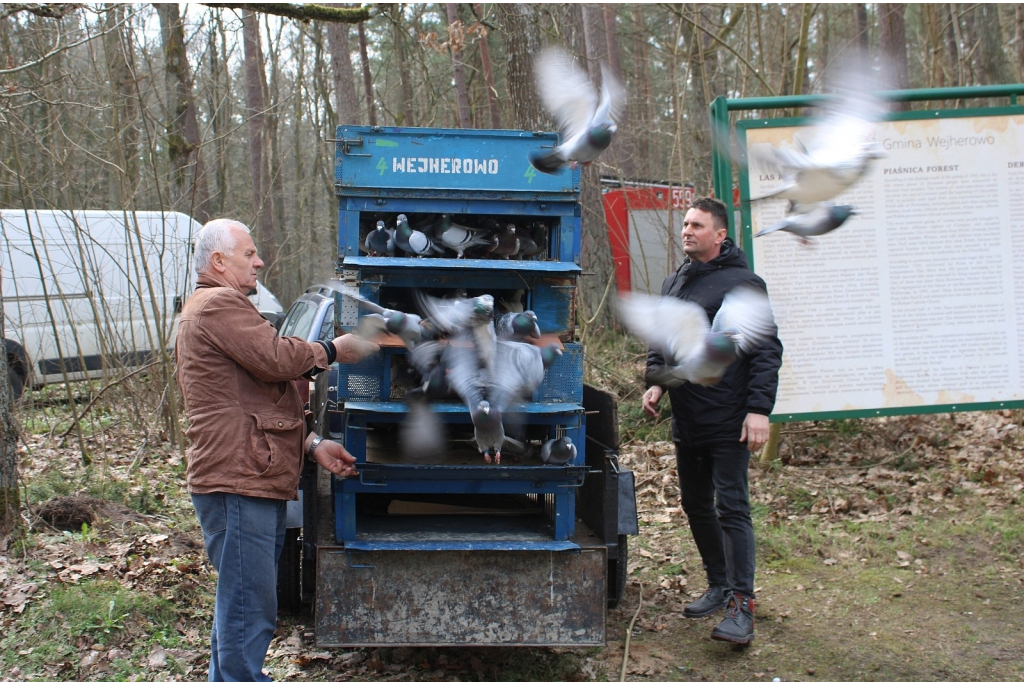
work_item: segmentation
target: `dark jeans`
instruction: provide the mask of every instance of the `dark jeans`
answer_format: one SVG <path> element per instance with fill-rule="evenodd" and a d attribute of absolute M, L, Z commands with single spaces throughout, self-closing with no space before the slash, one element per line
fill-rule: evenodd
<path fill-rule="evenodd" d="M 682 504 L 710 585 L 725 587 L 737 593 L 750 597 L 754 597 L 755 542 L 749 502 L 748 469 L 750 453 L 742 442 L 692 446 L 675 443 Z"/>
<path fill-rule="evenodd" d="M 218 574 L 217 590 L 211 639 L 209 681 L 270 681 L 261 669 L 276 626 L 277 608 L 277 565 L 285 540 L 286 506 L 285 501 L 223 493 L 191 495 L 201 527 L 208 555 Z"/>

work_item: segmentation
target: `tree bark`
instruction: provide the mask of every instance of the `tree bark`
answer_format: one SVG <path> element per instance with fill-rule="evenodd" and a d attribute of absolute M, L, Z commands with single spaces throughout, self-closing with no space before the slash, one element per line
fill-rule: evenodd
<path fill-rule="evenodd" d="M 364 24 L 360 23 L 358 26 L 358 38 L 362 75 L 367 108 L 369 125 L 373 126 L 377 126 L 376 108 L 367 48 L 367 43 Z"/>
<path fill-rule="evenodd" d="M 870 39 L 866 5 L 858 2 L 855 6 L 857 30 L 857 44 L 861 54 L 867 54 L 870 46 Z"/>
<path fill-rule="evenodd" d="M 1024 4 L 1018 3 L 1015 6 L 1015 30 L 1016 46 L 1017 68 L 1017 82 L 1024 82 Z"/>
<path fill-rule="evenodd" d="M 356 89 L 349 43 L 349 25 L 339 23 L 329 23 L 327 29 L 328 43 L 331 55 L 331 64 L 334 83 L 336 107 L 337 111 L 337 124 L 360 124 L 358 95 Z"/>
<path fill-rule="evenodd" d="M 257 246 L 268 270 L 276 260 L 277 238 L 273 221 L 273 206 L 270 190 L 269 176 L 266 170 L 267 135 L 266 126 L 266 85 L 260 34 L 256 14 L 243 9 L 242 15 L 246 105 L 246 118 L 248 122 L 250 159 L 253 197 L 252 208 L 253 218 L 249 223 L 255 235 Z"/>
<path fill-rule="evenodd" d="M 165 77 L 168 107 L 166 128 L 167 132 L 166 144 L 172 167 L 172 207 L 192 216 L 202 224 L 210 218 L 210 194 L 200 151 L 201 143 L 193 91 L 192 72 L 186 54 L 183 22 L 178 11 L 178 5 L 161 3 L 155 5 L 160 20 L 165 62 Z"/>
<path fill-rule="evenodd" d="M 464 73 L 462 52 L 464 45 L 464 35 L 456 3 L 446 3 L 445 7 L 447 15 L 449 36 L 448 42 L 453 64 L 453 79 L 456 93 L 457 115 L 460 127 L 464 129 L 472 128 L 470 109 Z"/>
<path fill-rule="evenodd" d="M 13 413 L 13 400 L 9 378 L 9 372 L 6 349 L 0 356 L 0 536 L 6 536 L 20 527 L 20 499 L 18 487 L 17 437 L 18 432 Z M 0 340 L 5 339 L 3 297 L 0 291 Z M 5 250 L 6 246 L 0 243 L 0 251 Z"/>
<path fill-rule="evenodd" d="M 532 59 L 539 51 L 541 46 L 536 21 L 536 6 L 526 3 L 502 4 L 495 6 L 500 16 L 505 39 L 508 95 L 511 111 L 511 123 L 513 128 L 534 131 L 544 129 L 546 119 L 533 81 Z"/>
<path fill-rule="evenodd" d="M 877 3 L 879 34 L 879 47 L 881 52 L 887 59 L 893 81 L 892 86 L 897 89 L 905 89 L 909 87 L 908 63 L 904 16 L 905 7 L 903 3 Z M 900 110 L 909 110 L 909 103 L 895 103 L 894 108 Z"/>
<path fill-rule="evenodd" d="M 482 37 L 477 43 L 481 65 L 481 69 L 485 85 L 486 96 L 492 129 L 502 129 L 500 109 L 498 103 L 489 45 L 489 31 L 488 34 Z M 479 3 L 475 3 L 474 8 L 478 17 L 483 20 L 483 12 Z"/>
<path fill-rule="evenodd" d="M 415 126 L 413 113 L 414 105 L 411 70 L 406 49 L 406 35 L 403 26 L 403 17 L 400 4 L 394 4 L 391 19 L 394 46 L 400 81 L 400 101 L 395 116 L 395 124 L 399 126 Z"/>
<path fill-rule="evenodd" d="M 123 23 L 125 18 L 125 5 L 107 4 L 105 13 L 103 45 L 110 86 L 112 125 L 116 145 L 111 158 L 117 160 L 122 172 L 111 186 L 115 206 L 124 207 L 123 200 L 131 196 L 140 183 L 139 164 L 140 157 L 139 105 L 132 66 L 129 61 L 133 54 L 133 46 L 130 34 Z M 122 190 L 117 192 L 118 184 Z"/>

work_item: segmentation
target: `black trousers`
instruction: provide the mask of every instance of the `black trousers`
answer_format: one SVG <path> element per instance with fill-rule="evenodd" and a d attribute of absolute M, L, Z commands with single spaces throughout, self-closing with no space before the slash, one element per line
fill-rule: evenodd
<path fill-rule="evenodd" d="M 744 443 L 724 443 L 695 446 L 687 446 L 676 442 L 677 468 L 683 509 L 687 516 L 691 532 L 702 559 L 709 585 L 725 587 L 737 593 L 750 597 L 754 597 L 755 543 L 749 500 L 748 471 L 750 453 Z"/>

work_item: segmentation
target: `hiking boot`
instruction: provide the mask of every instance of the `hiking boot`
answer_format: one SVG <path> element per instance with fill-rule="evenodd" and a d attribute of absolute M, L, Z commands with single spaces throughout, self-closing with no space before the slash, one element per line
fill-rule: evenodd
<path fill-rule="evenodd" d="M 684 607 L 683 615 L 689 618 L 700 618 L 714 613 L 724 608 L 728 602 L 729 594 L 727 588 L 716 586 L 710 586 L 703 594 L 700 598 Z"/>
<path fill-rule="evenodd" d="M 711 635 L 712 639 L 730 642 L 737 644 L 749 644 L 754 638 L 754 599 L 733 593 L 729 595 L 726 617 L 714 628 Z"/>

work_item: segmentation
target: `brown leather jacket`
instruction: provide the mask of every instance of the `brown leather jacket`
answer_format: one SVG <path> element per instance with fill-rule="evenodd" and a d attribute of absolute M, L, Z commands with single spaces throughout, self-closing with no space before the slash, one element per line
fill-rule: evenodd
<path fill-rule="evenodd" d="M 296 499 L 306 429 L 301 402 L 293 381 L 315 366 L 327 367 L 327 354 L 321 345 L 292 337 L 277 337 L 275 329 L 240 292 L 208 274 L 199 276 L 196 292 L 185 302 L 178 326 L 175 347 L 178 385 L 184 398 L 190 424 L 187 477 L 189 492 L 199 494 L 218 492 L 285 500 Z"/>

